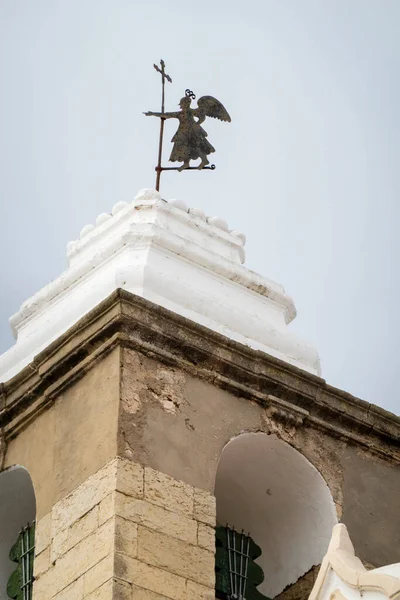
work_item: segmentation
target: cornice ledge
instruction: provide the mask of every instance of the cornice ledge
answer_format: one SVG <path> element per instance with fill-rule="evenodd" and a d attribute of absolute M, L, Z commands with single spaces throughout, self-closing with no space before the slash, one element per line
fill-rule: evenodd
<path fill-rule="evenodd" d="M 334 387 L 325 394 L 326 384 L 324 380 L 257 350 L 252 349 L 131 293 L 118 289 L 44 350 L 25 369 L 0 387 L 0 426 L 7 424 L 8 434 L 29 415 L 40 409 L 37 396 L 42 396 L 44 404 L 49 402 L 49 389 L 54 397 L 56 382 L 65 387 L 86 371 L 104 352 L 109 351 L 109 341 L 113 339 L 113 344 L 131 348 L 185 370 L 239 396 L 256 400 L 277 416 L 292 421 L 298 426 L 309 426 L 327 431 L 331 435 L 354 442 L 385 458 L 399 462 L 400 418 L 381 409 L 376 410 L 377 427 L 362 418 L 365 403 L 352 396 L 346 412 L 346 394 L 337 389 L 337 404 L 330 406 L 325 397 L 334 398 Z M 381 449 L 375 441 L 376 436 L 386 439 Z M 386 422 L 391 425 L 385 429 Z"/>
<path fill-rule="evenodd" d="M 331 570 L 346 584 L 362 593 L 366 591 L 378 591 L 393 600 L 399 598 L 400 594 L 400 578 L 373 570 L 369 571 L 364 567 L 360 559 L 355 556 L 354 548 L 350 539 L 346 526 L 339 522 L 333 529 L 331 541 L 326 555 L 323 560 L 315 583 L 308 600 L 319 600 L 323 591 L 324 585 Z M 339 590 L 335 590 L 331 596 L 333 596 L 339 599 L 344 594 Z"/>
<path fill-rule="evenodd" d="M 268 416 L 283 423 L 283 424 L 296 427 L 303 425 L 305 418 L 309 417 L 309 411 L 276 397 L 272 395 L 268 395 L 266 400 L 267 404 L 266 412 Z"/>

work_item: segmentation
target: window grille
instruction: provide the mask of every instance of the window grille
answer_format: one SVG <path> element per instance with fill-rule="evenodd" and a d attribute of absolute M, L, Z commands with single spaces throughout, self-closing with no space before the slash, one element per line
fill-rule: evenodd
<path fill-rule="evenodd" d="M 227 538 L 227 542 L 229 569 L 231 596 L 234 599 L 241 600 L 245 598 L 248 571 L 250 543 L 250 536 L 243 533 L 237 534 L 234 529 L 226 528 Z"/>
<path fill-rule="evenodd" d="M 16 542 L 10 550 L 10 560 L 18 564 L 9 578 L 7 585 L 7 595 L 12 600 L 32 600 L 33 575 L 35 528 L 35 524 L 32 523 L 21 529 Z"/>
<path fill-rule="evenodd" d="M 233 527 L 216 527 L 216 597 L 222 600 L 270 600 L 256 589 L 264 579 L 262 568 L 253 561 L 261 555 L 261 549 L 252 539 L 249 534 L 239 533 Z"/>

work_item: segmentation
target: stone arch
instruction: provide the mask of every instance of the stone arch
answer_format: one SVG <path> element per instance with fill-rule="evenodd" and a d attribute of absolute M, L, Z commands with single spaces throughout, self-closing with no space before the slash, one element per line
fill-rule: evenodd
<path fill-rule="evenodd" d="M 317 469 L 297 450 L 275 436 L 262 433 L 244 433 L 230 441 L 222 451 L 217 470 L 215 486 L 218 524 L 234 526 L 236 530 L 248 532 L 263 551 L 257 562 L 263 567 L 265 579 L 258 589 L 264 594 L 272 598 L 278 595 L 289 585 L 295 582 L 315 565 L 320 564 L 326 552 L 337 517 L 332 495 L 325 481 Z"/>
<path fill-rule="evenodd" d="M 16 541 L 21 528 L 34 521 L 36 513 L 36 503 L 34 490 L 31 478 L 28 472 L 24 467 L 18 466 L 13 466 L 4 471 L 0 472 L 0 590 L 0 600 L 7 600 L 6 588 L 8 579 L 10 575 L 15 568 L 15 564 L 9 560 L 9 552 L 12 546 Z"/>

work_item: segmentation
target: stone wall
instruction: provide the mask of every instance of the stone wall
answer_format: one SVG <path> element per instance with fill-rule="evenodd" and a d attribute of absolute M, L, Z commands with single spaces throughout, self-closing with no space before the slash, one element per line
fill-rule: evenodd
<path fill-rule="evenodd" d="M 226 443 L 243 433 L 272 435 L 296 449 L 318 470 L 330 489 L 339 517 L 346 522 L 361 560 L 377 565 L 400 560 L 398 495 L 400 488 L 400 418 L 327 385 L 323 380 L 235 342 L 134 295 L 121 291 L 113 294 L 36 357 L 19 375 L 0 386 L 0 469 L 21 465 L 29 469 L 36 495 L 38 527 L 38 545 L 36 590 L 38 599 L 50 597 L 85 598 L 103 585 L 104 594 L 122 596 L 127 585 L 138 597 L 199 598 L 199 589 L 211 598 L 213 570 L 211 522 L 200 518 L 195 510 L 202 493 L 206 499 L 212 498 L 218 462 Z M 137 463 L 142 474 L 142 488 L 119 489 L 118 465 Z M 160 490 L 149 497 L 151 474 L 164 473 L 165 494 Z M 120 549 L 120 524 L 130 530 L 129 545 L 134 556 Z M 87 582 L 100 571 L 110 576 L 96 587 Z M 150 588 L 145 577 L 156 583 L 158 570 L 162 572 L 162 586 Z M 110 480 L 101 476 L 120 456 Z M 174 580 L 175 597 L 168 589 L 165 572 Z M 166 482 L 173 482 L 179 492 L 179 503 Z M 365 521 L 374 523 L 365 540 Z M 382 506 L 382 484 L 388 492 Z M 108 559 L 111 565 L 108 572 L 101 561 Z M 107 520 L 104 515 L 107 505 L 110 511 Z M 195 563 L 200 577 L 192 572 Z"/>
<path fill-rule="evenodd" d="M 189 484 L 213 492 L 218 462 L 226 443 L 244 433 L 263 433 L 274 436 L 293 447 L 317 469 L 327 483 L 335 504 L 338 518 L 346 522 L 360 558 L 377 566 L 400 560 L 398 496 L 400 492 L 400 471 L 398 462 L 373 452 L 355 441 L 346 440 L 340 431 L 335 430 L 335 422 L 331 423 L 332 431 L 319 423 L 313 423 L 307 411 L 275 396 L 266 395 L 263 402 L 250 401 L 244 394 L 235 394 L 199 377 L 200 367 L 193 374 L 184 369 L 129 348 L 122 348 L 121 353 L 121 394 L 118 439 L 118 454 L 166 473 Z M 373 515 L 373 544 L 365 542 L 366 503 L 369 514 Z M 382 511 L 381 488 L 379 481 L 383 481 L 390 493 Z M 368 489 L 368 500 L 363 496 Z M 391 450 L 398 450 L 394 443 Z"/>
<path fill-rule="evenodd" d="M 319 570 L 319 566 L 313 566 L 308 572 L 298 579 L 295 583 L 288 586 L 279 595 L 275 597 L 275 600 L 307 600 L 315 583 Z"/>
<path fill-rule="evenodd" d="M 37 411 L 21 429 L 11 430 L 6 445 L 4 468 L 20 465 L 27 469 L 31 477 L 35 492 L 38 520 L 49 513 L 54 505 L 117 455 L 117 435 L 119 399 L 120 348 L 115 348 L 110 352 L 100 357 L 82 373 L 61 390 L 57 389 L 54 397 L 50 400 L 43 394 L 47 409 Z M 63 375 L 59 374 L 54 385 L 60 388 L 63 383 Z M 38 398 L 34 398 L 33 406 L 37 409 Z"/>
<path fill-rule="evenodd" d="M 72 492 L 53 506 L 52 511 L 37 522 L 34 595 L 35 600 L 109 600 L 113 599 L 128 600 L 214 600 L 214 553 L 215 499 L 210 493 L 182 482 L 149 467 L 143 467 L 126 459 L 116 458 L 90 477 Z"/>

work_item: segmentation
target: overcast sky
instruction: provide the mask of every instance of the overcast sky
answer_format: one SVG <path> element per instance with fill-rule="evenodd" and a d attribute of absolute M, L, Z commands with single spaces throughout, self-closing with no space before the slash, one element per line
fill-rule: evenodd
<path fill-rule="evenodd" d="M 120 200 L 131 201 L 140 188 L 153 187 L 158 135 L 158 120 L 143 117 L 143 110 L 159 110 L 160 82 L 151 64 L 163 57 L 174 83 L 167 88 L 167 109 L 174 110 L 186 87 L 199 95 L 212 94 L 222 101 L 232 116 L 232 124 L 206 121 L 209 138 L 218 151 L 212 157 L 218 168 L 213 172 L 165 173 L 161 190 L 165 199 L 178 198 L 226 219 L 231 227 L 247 234 L 247 266 L 284 285 L 296 304 L 299 314 L 290 328 L 318 348 L 324 377 L 329 383 L 399 414 L 399 296 L 400 84 L 400 0 L 220 0 L 213 2 L 185 2 L 170 0 L 0 0 L 0 198 L 2 211 L 0 245 L 1 265 L 0 352 L 13 344 L 8 319 L 23 301 L 64 270 L 66 242 L 77 237 L 81 228 Z M 167 128 L 166 158 L 173 129 Z"/>

